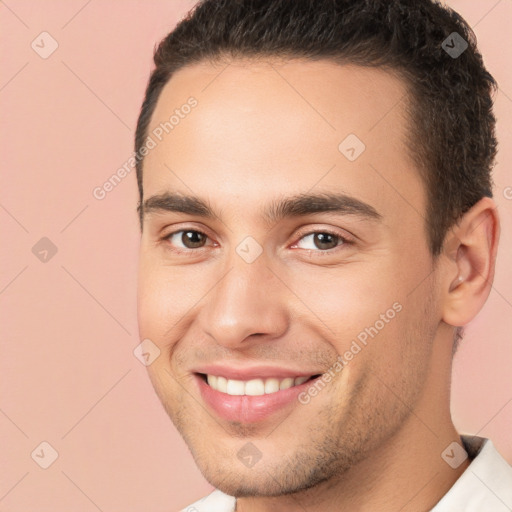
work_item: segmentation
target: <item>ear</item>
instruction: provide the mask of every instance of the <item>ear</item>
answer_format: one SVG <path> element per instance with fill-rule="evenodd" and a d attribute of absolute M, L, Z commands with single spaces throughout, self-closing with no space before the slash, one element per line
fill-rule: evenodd
<path fill-rule="evenodd" d="M 488 297 L 494 278 L 495 266 L 500 230 L 500 224 L 495 202 L 490 197 L 484 197 L 471 208 L 450 231 L 445 239 L 445 243 L 443 247 L 445 255 L 442 288 L 442 307 L 443 319 L 447 324 L 458 327 L 468 324 L 482 308 Z"/>

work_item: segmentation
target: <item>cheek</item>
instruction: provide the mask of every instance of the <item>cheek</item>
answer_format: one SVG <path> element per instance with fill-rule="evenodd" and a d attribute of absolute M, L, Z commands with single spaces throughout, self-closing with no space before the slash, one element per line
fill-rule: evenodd
<path fill-rule="evenodd" d="M 173 267 L 165 264 L 150 255 L 142 255 L 139 263 L 137 301 L 137 311 L 140 340 L 148 338 L 155 343 L 166 356 L 167 361 L 174 346 L 186 333 L 194 319 L 202 297 L 215 282 L 209 283 L 205 275 L 199 276 L 191 266 Z"/>
<path fill-rule="evenodd" d="M 307 272 L 296 273 L 288 275 L 290 286 L 303 301 L 303 306 L 315 314 L 311 317 L 319 326 L 324 325 L 327 339 L 336 339 L 337 349 L 341 349 L 360 333 L 380 320 L 380 315 L 385 315 L 389 312 L 386 319 L 390 321 L 395 315 L 397 308 L 393 309 L 393 304 L 400 300 L 400 292 L 394 282 L 393 271 L 383 265 L 372 265 L 371 269 L 365 268 L 364 262 L 355 262 L 334 269 L 314 268 Z"/>
<path fill-rule="evenodd" d="M 176 307 L 179 298 L 178 295 L 172 292 L 175 288 L 169 278 L 171 274 L 171 269 L 163 269 L 162 266 L 142 256 L 140 261 L 138 275 L 137 302 L 137 311 L 140 339 L 148 338 L 158 345 L 161 345 L 164 333 L 169 331 L 174 322 L 175 315 L 177 314 Z"/>

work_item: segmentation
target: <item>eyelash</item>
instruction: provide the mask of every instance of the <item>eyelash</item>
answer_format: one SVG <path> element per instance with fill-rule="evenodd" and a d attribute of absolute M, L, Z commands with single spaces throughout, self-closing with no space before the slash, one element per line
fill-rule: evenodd
<path fill-rule="evenodd" d="M 331 255 L 346 246 L 353 245 L 354 241 L 334 231 L 327 229 L 322 230 L 316 230 L 299 233 L 298 241 L 293 244 L 294 246 L 301 240 L 307 236 L 315 234 L 326 234 L 336 237 L 340 243 L 333 248 L 324 250 L 318 249 L 301 249 L 307 251 L 310 256 L 319 257 Z M 203 236 L 209 238 L 207 234 L 197 229 L 189 229 L 185 228 L 167 234 L 160 238 L 160 241 L 164 243 L 167 242 L 168 249 L 178 254 L 182 254 L 191 256 L 195 253 L 199 252 L 206 247 L 202 247 L 195 249 L 184 249 L 172 247 L 170 244 L 170 237 L 179 233 L 189 232 L 198 233 Z"/>

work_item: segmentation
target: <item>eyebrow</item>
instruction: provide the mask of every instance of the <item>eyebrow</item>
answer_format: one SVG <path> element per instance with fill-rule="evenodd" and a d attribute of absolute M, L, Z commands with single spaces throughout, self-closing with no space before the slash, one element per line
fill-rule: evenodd
<path fill-rule="evenodd" d="M 383 217 L 374 207 L 354 197 L 338 193 L 303 194 L 270 201 L 262 213 L 263 218 L 266 223 L 272 224 L 286 218 L 299 217 L 321 213 L 332 212 L 342 215 L 351 215 L 366 220 L 379 220 Z M 219 217 L 209 203 L 198 197 L 167 192 L 162 194 L 152 196 L 144 201 L 142 206 L 142 214 L 173 212 L 186 214 L 212 220 Z M 139 212 L 141 208 L 139 204 Z"/>

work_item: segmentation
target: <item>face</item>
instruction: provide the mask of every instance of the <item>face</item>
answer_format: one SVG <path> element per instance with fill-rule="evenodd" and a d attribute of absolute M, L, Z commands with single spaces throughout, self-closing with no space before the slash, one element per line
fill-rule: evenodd
<path fill-rule="evenodd" d="M 211 484 L 234 496 L 280 495 L 334 480 L 382 448 L 404 428 L 410 415 L 419 411 L 425 395 L 431 394 L 429 364 L 440 318 L 435 291 L 435 269 L 428 249 L 423 217 L 427 205 L 424 187 L 406 149 L 406 90 L 399 79 L 381 70 L 299 60 L 284 62 L 231 61 L 229 65 L 195 64 L 177 72 L 162 91 L 148 131 L 156 143 L 145 158 L 143 183 L 145 208 L 140 254 L 138 305 L 140 338 L 152 340 L 161 353 L 146 369 L 163 406 L 189 446 L 199 468 Z M 179 121 L 161 137 L 162 126 L 178 108 Z M 181 108 L 193 96 L 195 107 Z"/>

